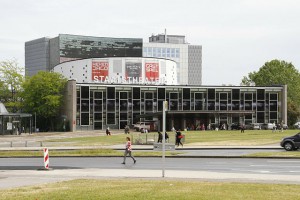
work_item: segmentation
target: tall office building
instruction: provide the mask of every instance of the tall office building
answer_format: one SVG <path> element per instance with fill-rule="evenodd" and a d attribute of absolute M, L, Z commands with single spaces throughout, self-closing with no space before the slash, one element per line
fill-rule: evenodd
<path fill-rule="evenodd" d="M 63 34 L 59 34 L 59 36 L 54 38 L 42 38 L 26 42 L 25 45 L 25 71 L 26 75 L 31 76 L 35 74 L 41 70 L 46 71 L 50 71 L 57 65 L 64 62 L 81 59 L 92 58 L 119 57 L 142 57 L 142 50 L 143 40 L 140 38 L 121 38 L 99 37 L 86 36 Z"/>
<path fill-rule="evenodd" d="M 153 57 L 169 59 L 173 60 L 177 62 L 177 73 L 178 83 L 185 85 L 202 85 L 202 45 L 191 45 L 185 42 L 185 36 L 175 35 L 157 34 L 159 35 L 152 35 L 149 39 L 149 43 L 143 43 L 143 57 Z"/>
<path fill-rule="evenodd" d="M 25 73 L 27 76 L 31 76 L 35 74 L 39 71 L 49 71 L 50 69 L 49 60 L 50 55 L 49 51 L 50 49 L 49 44 L 50 38 L 44 37 L 42 38 L 33 40 L 25 43 Z"/>

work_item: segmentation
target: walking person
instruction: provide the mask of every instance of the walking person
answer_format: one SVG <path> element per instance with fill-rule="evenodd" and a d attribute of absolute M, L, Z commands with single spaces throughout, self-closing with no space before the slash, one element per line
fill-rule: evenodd
<path fill-rule="evenodd" d="M 133 159 L 135 165 L 136 161 L 137 160 L 133 157 L 131 153 L 132 153 L 132 145 L 130 139 L 130 137 L 126 137 L 127 142 L 126 142 L 124 155 L 124 159 L 122 163 L 123 164 L 125 164 L 126 158 L 127 154 L 128 155 Z"/>
<path fill-rule="evenodd" d="M 180 129 L 179 128 L 176 132 L 176 144 L 178 148 L 179 144 L 181 144 L 183 148 L 183 143 L 182 145 L 181 138 L 183 137 Z"/>
<path fill-rule="evenodd" d="M 272 132 L 276 132 L 276 124 L 274 120 L 273 125 L 273 127 Z"/>
<path fill-rule="evenodd" d="M 165 133 L 165 142 L 169 141 L 169 137 L 166 131 Z"/>
<path fill-rule="evenodd" d="M 158 132 L 158 139 L 157 143 L 162 143 L 163 136 L 161 132 Z"/>
<path fill-rule="evenodd" d="M 130 134 L 130 129 L 128 125 L 126 125 L 124 130 L 125 134 Z"/>
<path fill-rule="evenodd" d="M 243 123 L 241 126 L 241 133 L 244 133 L 245 127 L 245 125 Z"/>

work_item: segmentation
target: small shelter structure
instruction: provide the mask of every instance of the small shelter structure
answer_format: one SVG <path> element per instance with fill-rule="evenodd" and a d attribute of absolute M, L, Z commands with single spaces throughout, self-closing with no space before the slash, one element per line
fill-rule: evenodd
<path fill-rule="evenodd" d="M 9 113 L 6 108 L 2 102 L 0 102 L 0 135 L 18 135 L 22 133 L 32 133 L 32 114 L 24 113 Z"/>

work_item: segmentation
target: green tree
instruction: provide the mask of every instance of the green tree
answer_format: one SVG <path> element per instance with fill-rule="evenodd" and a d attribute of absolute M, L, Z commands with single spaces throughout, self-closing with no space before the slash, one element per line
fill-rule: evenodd
<path fill-rule="evenodd" d="M 14 60 L 1 61 L 0 64 L 0 100 L 5 104 L 9 111 L 11 111 L 15 112 L 20 109 L 21 105 L 21 99 L 19 95 L 22 90 L 22 84 L 24 81 L 24 67 L 20 67 L 18 64 L 17 60 L 13 59 Z"/>
<path fill-rule="evenodd" d="M 299 105 L 297 105 L 292 101 L 288 101 L 287 105 L 288 115 L 288 122 L 292 122 L 288 125 L 293 125 L 297 120 L 300 114 L 299 107 Z"/>
<path fill-rule="evenodd" d="M 300 113 L 299 109 L 300 105 L 300 74 L 298 70 L 294 67 L 292 63 L 289 63 L 285 61 L 275 60 L 270 61 L 266 63 L 260 68 L 258 72 L 251 72 L 246 76 L 243 77 L 241 85 L 251 85 L 253 82 L 257 86 L 283 85 L 287 85 L 288 90 L 287 94 L 288 102 L 287 101 L 288 107 L 288 119 L 290 124 L 294 123 L 298 118 Z"/>
<path fill-rule="evenodd" d="M 63 104 L 63 92 L 67 81 L 60 73 L 40 71 L 35 75 L 31 77 L 27 77 L 23 85 L 23 90 L 22 94 L 24 110 L 30 113 L 34 113 L 38 116 L 37 119 L 37 123 L 39 127 L 45 130 L 54 130 L 54 124 L 55 120 L 60 114 L 60 110 Z"/>
<path fill-rule="evenodd" d="M 4 103 L 9 102 L 9 101 L 11 98 L 11 92 L 9 90 L 7 86 L 3 80 L 0 80 L 0 102 Z"/>

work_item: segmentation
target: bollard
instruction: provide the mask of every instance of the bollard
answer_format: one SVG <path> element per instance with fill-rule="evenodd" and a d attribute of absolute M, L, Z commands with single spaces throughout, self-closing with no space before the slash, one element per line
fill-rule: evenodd
<path fill-rule="evenodd" d="M 48 148 L 45 148 L 43 149 L 44 153 L 44 168 L 48 170 L 49 168 L 49 159 Z"/>
<path fill-rule="evenodd" d="M 43 144 L 41 140 L 40 145 L 40 147 L 43 147 Z"/>
<path fill-rule="evenodd" d="M 28 145 L 27 141 L 25 141 L 25 147 L 29 146 Z"/>
<path fill-rule="evenodd" d="M 11 141 L 10 143 L 10 147 L 13 147 L 13 142 Z"/>

